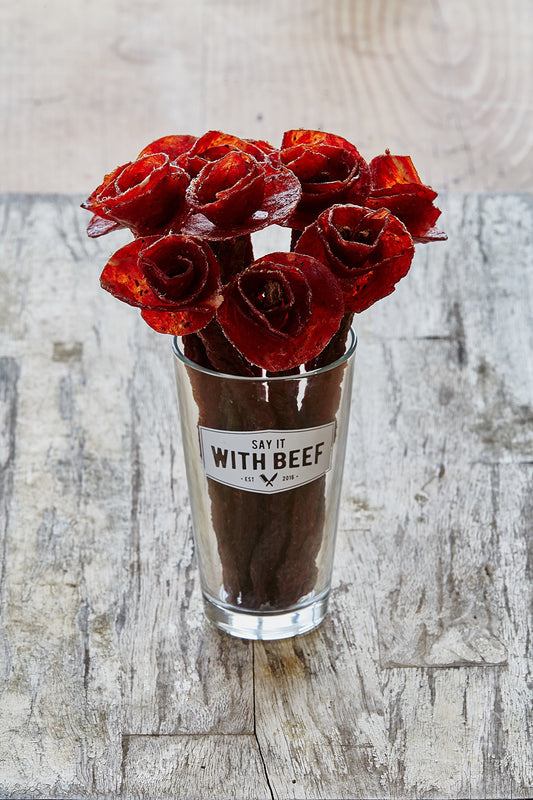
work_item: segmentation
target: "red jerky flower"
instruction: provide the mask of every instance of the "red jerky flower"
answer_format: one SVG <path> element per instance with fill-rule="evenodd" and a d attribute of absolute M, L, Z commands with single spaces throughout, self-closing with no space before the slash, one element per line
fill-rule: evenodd
<path fill-rule="evenodd" d="M 208 244 L 191 237 L 171 234 L 164 237 L 153 236 L 137 238 L 117 251 L 108 262 L 101 276 L 101 286 L 122 301 L 142 309 L 142 316 L 149 325 L 159 332 L 180 335 L 194 332 L 204 327 L 215 316 L 217 306 L 222 302 L 218 263 Z"/>
<path fill-rule="evenodd" d="M 291 369 L 314 358 L 325 346 L 337 330 L 344 311 L 341 290 L 337 281 L 327 267 L 309 256 L 292 253 L 279 252 L 262 257 L 234 278 L 225 290 L 225 298 L 217 313 L 218 320 L 226 336 L 250 363 L 274 372 Z"/>
<path fill-rule="evenodd" d="M 92 220 L 88 229 L 88 234 L 93 237 L 101 235 L 116 227 L 128 227 L 138 236 L 165 232 L 171 222 L 178 224 L 185 214 L 185 192 L 189 182 L 189 177 L 181 168 L 171 162 L 169 156 L 163 153 L 141 156 L 135 161 L 119 167 L 110 173 L 82 206 L 94 212 L 97 219 Z"/>
<path fill-rule="evenodd" d="M 173 161 L 184 154 L 188 152 L 197 140 L 197 137 L 190 135 L 169 135 L 160 138 L 151 143 L 142 150 L 138 157 L 139 158 L 145 155 L 149 155 L 157 153 L 163 153 L 169 156 L 170 160 Z"/>
<path fill-rule="evenodd" d="M 273 146 L 266 142 L 253 140 L 244 140 L 235 136 L 216 131 L 209 131 L 197 140 L 189 150 L 179 159 L 179 163 L 193 178 L 209 163 L 218 160 L 229 153 L 234 151 L 246 153 L 261 162 L 269 161 L 275 165 L 279 165 L 279 157 L 278 152 Z"/>
<path fill-rule="evenodd" d="M 200 212 L 214 224 L 234 226 L 240 224 L 254 213 L 261 205 L 264 198 L 265 186 L 265 176 L 263 167 L 254 157 L 241 152 L 233 151 L 214 162 L 208 163 L 191 183 L 187 191 L 187 200 L 193 212 Z"/>
<path fill-rule="evenodd" d="M 363 204 L 370 190 L 370 179 L 368 166 L 354 145 L 339 136 L 318 131 L 292 130 L 284 133 L 280 155 L 281 163 L 290 168 L 298 177 L 302 186 L 302 198 L 296 210 L 286 224 L 295 229 L 302 230 L 314 221 L 324 209 L 334 203 L 348 203 Z"/>
<path fill-rule="evenodd" d="M 181 232 L 215 241 L 231 239 L 250 234 L 273 224 L 282 224 L 295 208 L 301 196 L 300 182 L 291 171 L 281 167 L 275 168 L 268 162 L 259 162 L 248 154 L 236 151 L 231 151 L 218 160 L 207 164 L 191 183 L 187 193 L 187 200 L 194 213 L 184 221 L 181 228 Z"/>
<path fill-rule="evenodd" d="M 433 227 L 442 212 L 432 204 L 437 195 L 429 186 L 423 185 L 409 156 L 392 156 L 387 150 L 386 153 L 373 159 L 370 163 L 371 183 L 371 193 L 365 204 L 372 208 L 387 208 L 405 224 L 416 242 L 425 242 L 443 240 L 447 239 L 446 234 Z"/>
<path fill-rule="evenodd" d="M 297 243 L 296 252 L 311 255 L 327 265 L 339 280 L 344 296 L 346 312 L 361 312 L 377 301 L 393 292 L 396 283 L 407 274 L 414 254 L 414 245 L 410 235 L 403 224 L 386 209 L 373 210 L 352 205 L 336 205 L 321 214 L 316 222 L 304 231 Z"/>

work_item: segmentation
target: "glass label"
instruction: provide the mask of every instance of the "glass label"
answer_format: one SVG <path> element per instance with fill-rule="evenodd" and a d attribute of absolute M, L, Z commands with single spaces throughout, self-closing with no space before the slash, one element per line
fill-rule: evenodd
<path fill-rule="evenodd" d="M 269 494 L 288 490 L 310 482 L 325 474 L 331 467 L 332 448 L 335 434 L 335 421 L 322 426 L 298 430 L 224 431 L 199 426 L 202 457 L 205 474 L 214 480 L 229 486 L 248 491 Z"/>

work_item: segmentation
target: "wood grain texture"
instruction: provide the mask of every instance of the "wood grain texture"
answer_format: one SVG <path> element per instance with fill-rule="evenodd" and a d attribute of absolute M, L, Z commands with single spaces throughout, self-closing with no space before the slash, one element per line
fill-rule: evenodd
<path fill-rule="evenodd" d="M 203 797 L 215 800 L 229 798 L 251 798 L 259 800 L 268 800 L 272 797 L 255 737 L 251 735 L 215 735 L 144 737 L 127 737 L 124 750 L 124 776 L 123 793 L 125 797 L 143 798 L 143 800 L 160 800 L 164 798 L 185 798 L 192 800 Z"/>
<path fill-rule="evenodd" d="M 533 10 L 529 0 L 402 0 L 290 0 L 223 0 L 93 0 L 92 4 L 21 0 L 0 7 L 0 169 L 3 190 L 90 192 L 112 168 L 133 158 L 149 142 L 167 133 L 200 133 L 213 128 L 279 143 L 283 130 L 300 127 L 319 128 L 347 136 L 368 159 L 386 150 L 412 154 L 423 180 L 441 189 L 529 191 L 533 175 Z"/>
<path fill-rule="evenodd" d="M 84 239 L 85 214 L 69 199 L 7 198 L 2 205 L 1 259 L 7 302 L 2 311 L 1 330 L 6 355 L 2 361 L 2 450 L 6 463 L 2 509 L 9 523 L 3 532 L 1 647 L 2 682 L 0 705 L 0 786 L 7 796 L 86 797 L 115 795 L 121 783 L 122 734 L 192 732 L 253 733 L 252 660 L 251 645 L 229 641 L 210 630 L 200 638 L 203 625 L 194 568 L 183 461 L 179 449 L 178 419 L 170 347 L 137 325 L 136 317 L 100 291 L 97 278 L 108 255 L 121 241 L 92 243 Z M 151 413 L 145 414 L 145 399 L 153 394 Z M 175 615 L 177 597 L 182 611 Z"/>
<path fill-rule="evenodd" d="M 203 620 L 194 553 L 169 343 L 142 324 L 135 312 L 99 290 L 97 278 L 108 256 L 123 240 L 122 233 L 90 242 L 83 232 L 88 219 L 74 197 L 5 195 L 0 202 L 0 269 L 4 295 L 0 318 L 0 798 L 310 798 L 527 798 L 533 793 L 532 718 L 532 524 L 533 470 L 532 257 L 533 203 L 530 194 L 451 194 L 441 197 L 449 243 L 419 248 L 410 274 L 393 295 L 357 318 L 358 344 L 350 436 L 330 615 L 317 631 L 290 641 L 251 644 L 220 634 Z M 261 238 L 264 250 L 279 247 L 277 230 Z"/>

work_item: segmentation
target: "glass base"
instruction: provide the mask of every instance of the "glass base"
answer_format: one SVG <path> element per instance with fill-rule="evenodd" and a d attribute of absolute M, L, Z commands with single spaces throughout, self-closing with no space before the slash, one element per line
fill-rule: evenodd
<path fill-rule="evenodd" d="M 311 631 L 322 622 L 327 612 L 329 591 L 307 605 L 282 612 L 262 612 L 240 611 L 232 607 L 222 605 L 204 594 L 204 610 L 207 617 L 218 628 L 235 637 L 251 640 L 273 640 L 289 638 Z"/>

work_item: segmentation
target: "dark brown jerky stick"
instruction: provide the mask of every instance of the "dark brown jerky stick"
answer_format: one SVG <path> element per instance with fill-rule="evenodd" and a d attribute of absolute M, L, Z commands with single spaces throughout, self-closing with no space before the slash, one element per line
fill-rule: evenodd
<path fill-rule="evenodd" d="M 291 240 L 290 249 L 293 253 L 297 245 L 299 239 L 302 233 L 302 231 L 295 229 L 291 229 Z"/>
<path fill-rule="evenodd" d="M 243 604 L 250 608 L 257 608 L 272 601 L 266 593 L 266 585 L 271 583 L 271 569 L 278 559 L 278 553 L 285 544 L 292 500 L 288 493 L 276 494 L 273 498 L 264 494 L 230 489 L 211 506 L 219 537 L 219 545 L 224 551 L 225 576 L 233 566 L 232 575 L 237 570 L 238 586 L 225 584 L 233 603 L 240 592 Z M 297 382 L 286 384 L 280 380 L 269 383 L 269 393 L 267 398 L 264 384 L 258 381 L 237 381 L 227 381 L 223 402 L 233 409 L 241 425 L 234 430 L 266 430 L 279 427 L 283 430 L 291 427 L 286 418 L 291 412 L 295 421 Z M 256 375 L 260 371 L 247 363 L 226 339 L 217 323 L 212 323 L 199 333 L 207 352 L 217 369 L 235 374 Z M 231 536 L 222 530 L 222 526 L 231 527 Z M 233 557 L 230 551 L 231 543 L 234 547 Z"/>
<path fill-rule="evenodd" d="M 316 577 L 316 556 L 320 548 L 322 538 L 324 510 L 321 500 L 324 495 L 324 488 L 317 489 L 317 483 L 325 479 L 319 479 L 313 483 L 268 497 L 272 504 L 269 510 L 269 527 L 257 543 L 252 559 L 254 586 L 260 585 L 262 594 L 272 608 L 286 608 L 296 604 L 306 594 L 313 589 Z M 281 383 L 275 385 L 286 389 L 287 404 L 284 408 L 280 395 L 276 399 L 280 428 L 293 429 L 311 427 L 296 406 L 297 381 L 293 385 Z"/>
<path fill-rule="evenodd" d="M 246 235 L 234 239 L 217 242 L 211 242 L 210 246 L 216 257 L 220 267 L 220 275 L 222 283 L 226 284 L 237 274 L 242 271 L 253 262 L 253 248 L 250 235 Z"/>
<path fill-rule="evenodd" d="M 280 604 L 294 604 L 303 596 L 313 589 L 316 579 L 316 558 L 322 543 L 325 520 L 325 499 L 326 477 L 322 476 L 308 485 L 295 489 L 291 525 L 292 534 L 284 551 L 277 569 L 276 586 L 277 597 Z M 333 421 L 338 411 L 345 365 L 340 365 L 322 374 L 309 375 L 300 413 L 300 428 L 313 427 Z"/>
<path fill-rule="evenodd" d="M 213 521 L 224 575 L 224 583 L 229 602 L 235 603 L 250 592 L 249 564 L 256 531 L 251 515 L 255 509 L 250 508 L 252 501 L 246 498 L 247 493 L 208 479 Z M 203 400 L 204 404 L 215 407 L 218 413 L 214 415 L 219 422 L 207 425 L 222 430 L 247 430 L 249 426 L 254 424 L 254 404 L 246 397 L 245 382 L 226 380 L 213 382 L 210 397 Z M 208 357 L 216 371 L 234 375 L 255 376 L 260 371 L 248 363 L 226 338 L 217 321 L 213 321 L 198 333 Z"/>
<path fill-rule="evenodd" d="M 182 338 L 183 350 L 185 356 L 191 361 L 205 368 L 212 369 L 212 365 L 207 356 L 205 347 L 197 333 L 187 335 Z"/>
<path fill-rule="evenodd" d="M 248 592 L 250 551 L 253 544 L 250 535 L 249 520 L 244 521 L 241 516 L 246 512 L 240 499 L 243 492 L 207 478 L 208 488 L 211 501 L 212 520 L 216 535 L 223 572 L 223 579 L 229 602 L 236 603 L 241 595 Z M 222 430 L 242 430 L 242 417 L 239 406 L 234 397 L 235 387 L 231 380 L 224 383 L 218 378 L 191 368 L 188 372 L 199 413 L 199 425 Z M 194 335 L 186 337 L 184 347 L 187 357 L 204 366 L 216 371 L 216 366 L 208 356 L 208 351 L 219 367 L 235 374 L 237 370 L 251 372 L 251 368 L 225 339 L 221 341 L 222 331 L 214 324 L 203 337 Z"/>
<path fill-rule="evenodd" d="M 314 588 L 317 575 L 316 559 L 322 543 L 325 520 L 325 477 L 320 477 L 310 484 L 264 498 L 262 505 L 263 518 L 267 520 L 255 546 L 250 566 L 256 597 L 270 608 L 285 608 L 296 604 Z M 338 367 L 325 374 L 308 376 L 306 380 L 306 391 L 300 410 L 297 403 L 298 382 L 270 382 L 269 400 L 276 422 L 275 427 L 281 429 L 293 429 L 314 427 L 334 420 L 338 409 L 342 377 L 345 367 Z"/>
<path fill-rule="evenodd" d="M 279 599 L 274 588 L 276 584 L 276 570 L 283 552 L 291 535 L 291 519 L 294 500 L 294 489 L 269 495 L 264 495 L 261 504 L 261 514 L 264 521 L 260 535 L 256 541 L 250 565 L 252 582 L 256 596 L 261 603 L 272 608 L 280 608 Z M 296 378 L 294 381 L 270 381 L 269 388 L 268 403 L 272 421 L 270 427 L 276 430 L 289 430 L 298 428 L 298 413 L 297 398 L 299 382 Z"/>
<path fill-rule="evenodd" d="M 224 576 L 224 583 L 229 602 L 256 609 L 270 600 L 252 578 L 251 559 L 258 538 L 264 535 L 275 538 L 271 546 L 275 549 L 278 539 L 280 548 L 285 542 L 287 522 L 290 516 L 284 504 L 269 496 L 228 487 L 208 479 L 213 524 L 215 529 Z M 216 385 L 203 387 L 204 396 L 196 398 L 203 411 L 200 424 L 225 430 L 267 430 L 276 425 L 276 413 L 286 413 L 288 406 L 283 401 L 288 398 L 287 391 L 283 392 L 283 382 L 275 382 L 276 389 L 267 398 L 266 383 L 254 380 L 250 381 L 237 379 L 225 381 L 221 395 L 220 382 L 214 379 Z M 208 354 L 216 363 L 210 365 L 231 373 L 259 371 L 246 363 L 225 338 L 218 325 L 213 324 L 202 331 L 195 345 L 204 364 Z M 255 563 L 253 574 L 261 582 L 261 575 L 269 566 L 266 559 L 261 558 Z M 292 387 L 292 395 L 296 397 L 297 387 Z M 197 385 L 202 382 L 195 376 L 194 380 Z"/>
<path fill-rule="evenodd" d="M 241 594 L 239 601 L 245 608 L 258 609 L 268 603 L 269 599 L 261 589 L 262 581 L 261 576 L 268 567 L 268 560 L 261 557 L 258 562 L 252 563 L 259 542 L 264 541 L 273 531 L 277 531 L 279 512 L 277 499 L 279 495 L 271 496 L 257 492 L 232 489 L 230 509 L 231 518 L 226 521 L 232 534 L 219 530 L 219 547 L 224 563 L 233 561 L 236 566 L 238 583 Z M 265 385 L 262 381 L 237 381 L 232 386 L 232 401 L 239 414 L 240 430 L 269 430 L 275 422 L 272 416 L 272 408 L 266 396 Z M 221 550 L 221 540 L 226 540 L 230 534 L 233 550 L 223 556 Z M 229 592 L 235 602 L 238 595 L 234 590 Z M 221 509 L 213 508 L 213 514 L 219 514 Z M 230 588 L 226 582 L 226 591 Z"/>
<path fill-rule="evenodd" d="M 293 515 L 290 522 L 292 534 L 288 540 L 286 549 L 276 570 L 275 591 L 277 602 L 283 607 L 294 605 L 314 588 L 317 574 L 316 559 L 322 542 L 325 517 L 324 491 L 325 479 L 320 478 L 313 482 L 295 489 L 296 496 L 293 506 Z"/>
<path fill-rule="evenodd" d="M 208 325 L 197 333 L 200 338 L 205 349 L 206 354 L 215 371 L 227 374 L 242 376 L 256 376 L 261 374 L 261 370 L 249 363 L 229 341 L 224 334 L 218 322 L 215 317 Z"/>
<path fill-rule="evenodd" d="M 195 400 L 199 413 L 198 426 L 217 427 L 225 427 L 228 423 L 224 406 L 217 402 L 213 402 L 213 397 L 219 399 L 217 393 L 213 393 L 213 377 L 206 373 L 187 367 L 187 371 Z M 232 545 L 219 537 L 218 532 L 225 530 L 224 520 L 229 502 L 227 487 L 217 483 L 207 477 L 208 489 L 211 500 L 213 523 L 217 532 L 218 544 L 224 572 L 224 583 L 230 586 L 237 586 L 238 582 L 236 576 L 231 568 L 233 563 L 228 557 Z M 212 366 L 207 356 L 202 340 L 195 334 L 183 338 L 184 353 L 190 360 L 212 370 Z"/>
<path fill-rule="evenodd" d="M 323 367 L 339 359 L 343 356 L 346 349 L 346 342 L 352 323 L 354 315 L 351 313 L 344 315 L 342 319 L 338 330 L 324 349 L 312 362 L 305 366 L 309 370 Z"/>

